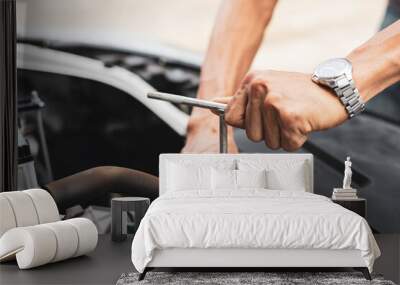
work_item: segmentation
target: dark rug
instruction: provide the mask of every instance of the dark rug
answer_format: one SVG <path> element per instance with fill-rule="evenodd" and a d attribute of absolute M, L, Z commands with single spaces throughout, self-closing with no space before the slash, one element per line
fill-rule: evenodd
<path fill-rule="evenodd" d="M 378 275 L 372 275 L 373 281 L 366 280 L 361 273 L 357 272 L 148 272 L 144 280 L 138 282 L 138 273 L 132 273 L 122 274 L 116 285 L 128 285 L 141 284 L 139 285 L 152 284 L 162 285 L 165 284 L 177 285 L 196 284 L 220 284 L 224 285 L 243 284 L 271 284 L 275 285 L 308 284 L 325 284 L 332 285 L 363 284 L 396 285 L 392 281 L 384 280 L 382 276 Z"/>

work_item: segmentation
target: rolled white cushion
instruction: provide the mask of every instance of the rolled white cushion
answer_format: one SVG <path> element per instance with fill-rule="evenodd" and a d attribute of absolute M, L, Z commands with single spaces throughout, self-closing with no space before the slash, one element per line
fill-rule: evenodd
<path fill-rule="evenodd" d="M 236 175 L 237 185 L 238 189 L 243 188 L 267 188 L 267 180 L 266 173 L 267 173 L 265 169 L 261 170 L 236 170 Z"/>
<path fill-rule="evenodd" d="M 55 262 L 73 257 L 76 253 L 78 249 L 78 245 L 79 239 L 78 234 L 74 226 L 69 223 L 62 221 L 63 222 L 58 222 L 43 224 L 43 226 L 48 228 L 52 230 L 56 237 L 57 246 L 55 254 L 51 262 Z"/>
<path fill-rule="evenodd" d="M 11 208 L 10 202 L 6 198 L 1 195 L 0 196 L 0 237 L 8 230 L 17 227 L 16 222 L 12 207 Z"/>
<path fill-rule="evenodd" d="M 85 254 L 95 249 L 98 239 L 98 232 L 96 227 L 93 222 L 87 219 L 83 218 L 74 218 L 76 219 L 65 220 L 64 222 L 68 223 L 74 226 L 78 234 L 78 247 L 74 255 L 74 257 Z"/>
<path fill-rule="evenodd" d="M 21 227 L 15 228 L 8 231 L 4 234 L 0 240 L 0 260 L 8 259 L 14 255 L 16 255 L 17 262 L 20 269 L 26 269 L 39 266 L 51 262 L 55 255 L 57 246 L 56 237 L 53 231 L 50 229 L 41 225 L 35 225 L 37 226 Z"/>
<path fill-rule="evenodd" d="M 11 192 L 4 192 L 0 194 L 7 199 L 10 203 L 12 209 L 15 216 L 16 224 L 17 227 L 21 227 L 35 225 L 39 223 L 38 216 L 35 207 L 31 198 L 28 194 L 21 191 L 13 191 Z"/>
<path fill-rule="evenodd" d="M 96 228 L 92 221 L 84 218 L 77 218 L 69 220 L 26 227 L 19 227 L 8 230 L 0 239 L 0 261 L 10 260 L 16 257 L 18 265 L 20 269 L 26 269 L 36 267 L 47 263 L 54 262 L 74 257 L 85 254 L 91 251 L 96 247 L 98 239 L 98 233 Z"/>
<path fill-rule="evenodd" d="M 41 224 L 55 222 L 60 220 L 58 210 L 54 200 L 50 194 L 46 191 L 42 189 L 30 189 L 28 190 L 24 190 L 23 192 L 29 195 L 33 202 L 38 216 L 39 222 Z"/>

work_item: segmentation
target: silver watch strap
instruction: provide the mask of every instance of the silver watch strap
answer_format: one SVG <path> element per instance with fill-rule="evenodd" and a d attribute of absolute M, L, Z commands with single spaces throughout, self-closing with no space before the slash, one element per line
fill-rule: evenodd
<path fill-rule="evenodd" d="M 360 96 L 358 89 L 356 88 L 353 79 L 349 80 L 346 75 L 342 75 L 336 79 L 336 86 L 334 87 L 334 91 L 342 102 L 346 109 L 349 115 L 349 118 L 351 118 L 365 110 L 365 105 Z"/>

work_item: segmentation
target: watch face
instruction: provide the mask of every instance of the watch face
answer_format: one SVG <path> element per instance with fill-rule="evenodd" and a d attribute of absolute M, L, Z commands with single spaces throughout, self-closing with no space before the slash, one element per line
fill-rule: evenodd
<path fill-rule="evenodd" d="M 344 74 L 349 75 L 347 76 L 351 77 L 351 71 L 352 67 L 350 63 L 347 59 L 339 58 L 335 59 L 331 59 L 322 63 L 318 66 L 317 67 L 314 73 L 318 78 L 322 79 L 326 79 L 335 78 Z"/>

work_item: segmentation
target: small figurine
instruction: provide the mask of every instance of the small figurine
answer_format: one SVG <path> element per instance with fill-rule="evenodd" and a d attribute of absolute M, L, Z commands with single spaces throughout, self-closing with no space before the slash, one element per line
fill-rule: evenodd
<path fill-rule="evenodd" d="M 350 161 L 350 157 L 348 156 L 345 162 L 344 178 L 343 181 L 343 189 L 352 189 L 351 185 L 352 175 L 352 169 L 351 171 L 352 162 Z"/>

